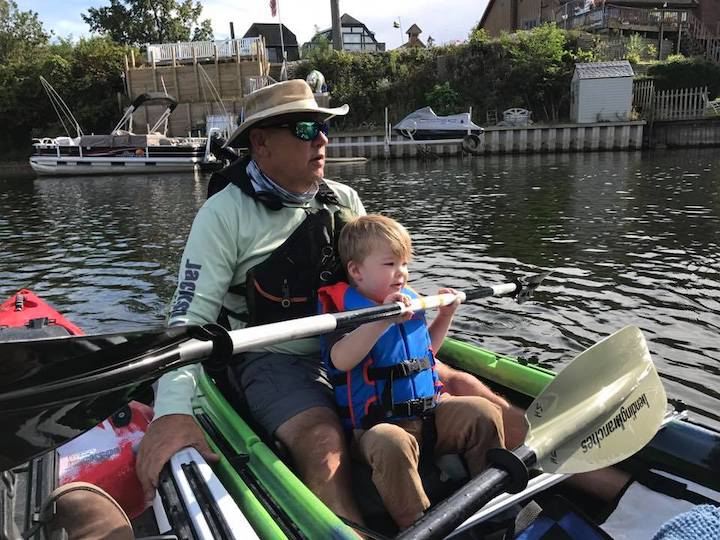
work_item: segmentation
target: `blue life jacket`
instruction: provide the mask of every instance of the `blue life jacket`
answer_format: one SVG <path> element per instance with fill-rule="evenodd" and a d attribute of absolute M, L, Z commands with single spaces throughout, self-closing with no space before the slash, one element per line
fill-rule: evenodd
<path fill-rule="evenodd" d="M 321 338 L 321 350 L 330 380 L 334 388 L 336 400 L 346 427 L 366 429 L 378 423 L 423 416 L 434 408 L 442 385 L 435 371 L 435 362 L 426 321 L 423 313 L 418 313 L 411 320 L 391 325 L 375 344 L 367 356 L 350 371 L 342 371 L 335 368 L 330 360 L 330 351 L 326 340 Z M 320 313 L 329 313 L 371 307 L 377 305 L 346 283 L 342 282 L 320 288 L 318 292 Z M 414 298 L 418 297 L 417 293 L 403 288 L 402 293 Z"/>

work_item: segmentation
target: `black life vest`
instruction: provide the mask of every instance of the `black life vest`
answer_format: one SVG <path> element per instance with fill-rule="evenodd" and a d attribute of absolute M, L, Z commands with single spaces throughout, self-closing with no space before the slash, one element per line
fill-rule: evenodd
<path fill-rule="evenodd" d="M 305 209 L 307 216 L 290 236 L 262 262 L 249 269 L 244 283 L 231 286 L 229 292 L 246 296 L 247 313 L 235 313 L 223 306 L 217 322 L 229 329 L 229 317 L 243 321 L 250 325 L 257 325 L 315 315 L 317 311 L 317 291 L 319 287 L 347 279 L 336 249 L 338 236 L 344 222 L 340 216 L 342 209 L 333 213 L 324 209 Z M 256 192 L 246 171 L 250 157 L 237 161 L 213 174 L 208 185 L 208 197 L 212 196 L 231 183 L 237 186 L 246 195 L 275 211 L 282 209 L 286 206 L 277 195 L 267 192 Z M 333 190 L 323 180 L 315 197 L 321 203 L 345 208 Z"/>

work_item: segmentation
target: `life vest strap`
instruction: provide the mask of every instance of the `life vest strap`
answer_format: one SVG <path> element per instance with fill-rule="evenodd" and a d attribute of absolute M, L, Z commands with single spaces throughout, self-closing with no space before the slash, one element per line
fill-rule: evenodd
<path fill-rule="evenodd" d="M 362 418 L 361 425 L 362 429 L 368 429 L 378 423 L 386 421 L 392 418 L 411 418 L 415 417 L 424 418 L 432 415 L 436 405 L 435 397 L 427 397 L 393 404 L 392 407 L 386 407 L 381 404 L 371 406 L 367 415 Z M 350 411 L 348 407 L 339 407 L 339 413 L 342 418 L 350 418 Z"/>
<path fill-rule="evenodd" d="M 391 379 L 395 380 L 399 378 L 407 377 L 432 367 L 430 359 L 426 358 L 408 360 L 392 366 L 382 367 L 374 367 L 368 368 L 367 372 L 369 380 L 386 380 Z M 337 373 L 330 377 L 331 384 L 335 387 L 347 385 L 346 373 Z"/>

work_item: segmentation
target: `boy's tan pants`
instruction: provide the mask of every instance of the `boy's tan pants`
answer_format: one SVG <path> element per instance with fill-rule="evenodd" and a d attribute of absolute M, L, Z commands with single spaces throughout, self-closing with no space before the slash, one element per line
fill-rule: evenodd
<path fill-rule="evenodd" d="M 424 491 L 418 470 L 421 443 L 422 420 L 414 419 L 395 424 L 387 423 L 378 424 L 367 430 L 355 430 L 354 435 L 357 449 L 362 457 L 372 468 L 372 479 L 389 513 L 401 528 L 407 527 L 429 507 L 430 503 Z M 504 446 L 504 434 L 500 407 L 483 398 L 474 396 L 444 396 L 435 408 L 435 418 L 437 441 L 434 449 L 435 455 L 458 454 L 463 455 L 472 476 L 479 474 L 486 466 L 485 454 L 488 449 Z"/>

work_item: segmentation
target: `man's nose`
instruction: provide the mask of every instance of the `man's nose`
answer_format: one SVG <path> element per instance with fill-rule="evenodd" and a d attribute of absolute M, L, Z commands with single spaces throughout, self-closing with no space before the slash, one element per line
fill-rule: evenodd
<path fill-rule="evenodd" d="M 313 146 L 317 147 L 319 148 L 327 145 L 329 141 L 328 137 L 322 132 L 319 132 L 317 137 L 314 138 L 312 142 Z"/>

